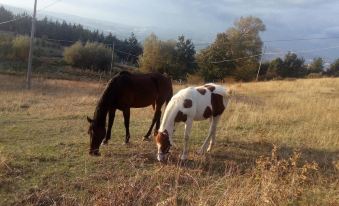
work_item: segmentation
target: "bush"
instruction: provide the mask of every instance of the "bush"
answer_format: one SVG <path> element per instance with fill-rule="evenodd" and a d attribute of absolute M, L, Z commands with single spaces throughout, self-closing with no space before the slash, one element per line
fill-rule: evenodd
<path fill-rule="evenodd" d="M 106 70 L 110 67 L 111 61 L 111 50 L 107 48 L 102 44 L 98 43 L 92 43 L 88 42 L 84 45 L 83 46 L 81 42 L 76 42 L 76 43 L 69 47 L 65 48 L 64 53 L 64 59 L 67 63 L 73 65 L 71 66 L 79 67 L 83 69 L 102 70 L 100 71 Z"/>
<path fill-rule="evenodd" d="M 235 72 L 235 76 L 237 80 L 250 81 L 256 78 L 256 74 L 258 69 L 256 64 L 246 64 L 239 67 L 237 68 Z"/>
<path fill-rule="evenodd" d="M 307 75 L 307 78 L 312 79 L 317 78 L 321 78 L 322 76 L 322 74 L 320 73 L 311 73 Z"/>
<path fill-rule="evenodd" d="M 0 58 L 7 58 L 11 55 L 12 43 L 13 37 L 10 35 L 4 34 L 0 34 Z"/>
<path fill-rule="evenodd" d="M 25 36 L 17 36 L 12 42 L 12 59 L 20 60 L 23 61 L 27 61 L 29 52 L 29 37 Z"/>

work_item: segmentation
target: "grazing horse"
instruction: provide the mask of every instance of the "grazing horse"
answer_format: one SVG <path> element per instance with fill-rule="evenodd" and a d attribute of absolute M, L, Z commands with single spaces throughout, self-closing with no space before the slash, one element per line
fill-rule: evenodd
<path fill-rule="evenodd" d="M 172 97 L 166 108 L 159 131 L 155 138 L 158 149 L 157 159 L 160 161 L 164 161 L 165 157 L 173 143 L 172 138 L 176 121 L 177 122 L 185 122 L 184 145 L 183 152 L 180 159 L 184 160 L 187 159 L 188 153 L 188 141 L 191 131 L 193 120 L 201 121 L 200 120 L 210 119 L 211 124 L 209 130 L 208 135 L 203 144 L 199 152 L 200 154 L 204 154 L 206 151 L 210 151 L 215 142 L 216 128 L 219 120 L 228 103 L 228 93 L 222 86 L 214 84 L 205 84 L 207 85 L 196 87 L 189 87 L 181 90 Z"/>
<path fill-rule="evenodd" d="M 87 119 L 90 124 L 88 131 L 90 138 L 90 149 L 89 154 L 94 155 L 100 155 L 99 150 L 101 143 L 107 144 L 109 139 L 111 138 L 111 131 L 114 120 L 116 109 L 121 110 L 123 113 L 125 129 L 126 129 L 125 143 L 129 142 L 130 135 L 129 130 L 130 108 L 140 108 L 152 105 L 155 110 L 154 116 L 150 127 L 144 138 L 148 139 L 155 123 L 155 134 L 160 127 L 161 109 L 162 105 L 169 102 L 173 94 L 171 80 L 159 73 L 139 74 L 133 74 L 124 70 L 111 79 L 105 89 L 96 107 L 93 119 L 87 117 Z M 109 118 L 107 132 L 106 131 L 106 119 L 107 113 Z"/>

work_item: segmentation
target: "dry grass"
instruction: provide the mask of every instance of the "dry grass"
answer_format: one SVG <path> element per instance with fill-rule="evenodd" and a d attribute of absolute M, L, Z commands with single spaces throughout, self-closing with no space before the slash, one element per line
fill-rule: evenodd
<path fill-rule="evenodd" d="M 0 205 L 339 205 L 339 79 L 316 79 L 236 84 L 231 85 L 235 92 L 219 126 L 216 146 L 212 153 L 202 157 L 195 154 L 195 150 L 201 145 L 209 126 L 204 122 L 196 122 L 192 130 L 189 161 L 179 162 L 178 157 L 181 150 L 183 129 L 182 124 L 177 130 L 175 140 L 177 147 L 173 149 L 167 165 L 158 164 L 155 157 L 156 149 L 153 143 L 140 141 L 148 128 L 152 115 L 152 109 L 133 109 L 131 117 L 132 144 L 123 146 L 124 132 L 121 112 L 117 115 L 113 130 L 112 140 L 108 146 L 102 148 L 102 156 L 98 158 L 91 157 L 87 154 L 88 142 L 86 115 L 92 115 L 97 99 L 103 88 L 103 84 L 60 80 L 35 79 L 32 92 L 23 90 L 23 77 L 0 75 Z"/>

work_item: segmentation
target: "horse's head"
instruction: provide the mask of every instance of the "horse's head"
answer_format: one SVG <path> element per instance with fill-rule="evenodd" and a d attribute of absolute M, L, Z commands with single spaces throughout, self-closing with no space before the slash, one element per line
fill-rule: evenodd
<path fill-rule="evenodd" d="M 91 124 L 89 126 L 88 133 L 90 136 L 90 149 L 89 154 L 92 155 L 96 156 L 100 156 L 99 148 L 105 136 L 106 132 L 105 126 L 99 126 L 93 123 L 95 122 L 91 119 L 92 118 L 87 117 L 87 121 Z"/>
<path fill-rule="evenodd" d="M 164 162 L 166 154 L 168 154 L 171 146 L 172 146 L 170 141 L 168 132 L 169 131 L 165 130 L 162 132 L 158 132 L 156 136 L 155 135 L 155 140 L 158 148 L 157 159 L 162 162 Z"/>

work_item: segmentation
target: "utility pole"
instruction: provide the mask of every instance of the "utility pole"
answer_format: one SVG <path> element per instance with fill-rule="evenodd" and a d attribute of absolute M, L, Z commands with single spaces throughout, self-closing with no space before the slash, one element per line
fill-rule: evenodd
<path fill-rule="evenodd" d="M 261 56 L 258 70 L 256 78 L 256 81 L 258 81 L 260 71 L 262 63 L 263 57 L 265 53 L 266 46 L 264 46 L 263 51 L 261 54 Z"/>
<path fill-rule="evenodd" d="M 112 73 L 114 61 L 114 55 L 115 45 L 113 40 L 112 47 L 112 53 L 111 62 L 110 73 L 110 77 L 112 77 Z"/>
<path fill-rule="evenodd" d="M 26 81 L 27 86 L 26 84 L 27 89 L 30 89 L 31 87 L 31 82 L 32 64 L 33 50 L 34 42 L 35 26 L 36 18 L 36 14 L 37 0 L 35 0 L 34 7 L 34 9 L 32 21 L 31 33 L 30 44 L 29 54 L 28 61 L 28 65 Z"/>

